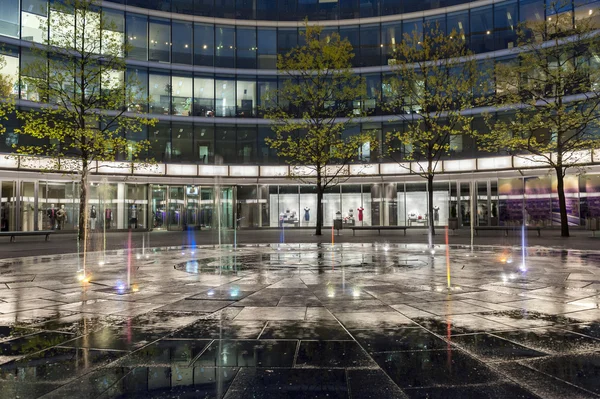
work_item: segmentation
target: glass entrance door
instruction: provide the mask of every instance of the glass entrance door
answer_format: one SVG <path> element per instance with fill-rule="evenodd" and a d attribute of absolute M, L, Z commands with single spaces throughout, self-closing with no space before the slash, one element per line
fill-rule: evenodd
<path fill-rule="evenodd" d="M 172 186 L 169 188 L 168 211 L 168 230 L 179 230 L 183 229 L 185 225 L 184 194 L 184 187 L 180 186 Z"/>
<path fill-rule="evenodd" d="M 167 193 L 167 186 L 153 186 L 152 191 L 152 210 L 153 224 L 153 228 L 157 230 L 165 230 L 167 227 L 166 215 Z"/>
<path fill-rule="evenodd" d="M 0 212 L 0 231 L 15 231 L 16 213 L 16 204 L 15 181 L 3 181 L 1 184 L 1 190 L 0 197 L 1 195 Z"/>
<path fill-rule="evenodd" d="M 231 187 L 220 188 L 220 196 L 221 218 L 221 228 L 233 229 L 234 225 L 234 220 L 233 197 L 233 188 Z"/>

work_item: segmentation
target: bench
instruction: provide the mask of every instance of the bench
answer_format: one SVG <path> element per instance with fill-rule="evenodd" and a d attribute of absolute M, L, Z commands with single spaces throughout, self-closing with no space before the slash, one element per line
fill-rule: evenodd
<path fill-rule="evenodd" d="M 9 232 L 11 231 L 7 232 L 0 232 L 0 236 L 10 236 L 10 242 L 15 242 L 16 237 L 19 236 L 40 236 L 44 235 L 45 237 L 45 241 L 48 241 L 49 239 L 50 234 L 54 233 L 54 231 L 15 231 Z"/>
<path fill-rule="evenodd" d="M 504 231 L 506 237 L 509 231 L 521 231 L 523 227 L 521 226 L 476 226 L 474 228 L 476 235 L 480 231 Z M 541 227 L 535 226 L 527 226 L 524 228 L 528 231 L 537 231 L 538 237 L 542 236 L 541 235 Z"/>
<path fill-rule="evenodd" d="M 406 230 L 410 227 L 404 226 L 356 226 L 352 227 L 349 228 L 351 228 L 353 232 L 353 236 L 355 236 L 355 231 L 358 230 L 377 230 L 379 231 L 379 235 L 381 235 L 381 230 L 403 230 L 404 232 L 405 237 L 406 235 Z"/>

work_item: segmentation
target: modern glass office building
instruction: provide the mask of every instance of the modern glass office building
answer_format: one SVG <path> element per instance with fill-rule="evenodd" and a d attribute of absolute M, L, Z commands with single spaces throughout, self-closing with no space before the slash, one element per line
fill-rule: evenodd
<path fill-rule="evenodd" d="M 225 226 L 247 228 L 314 226 L 316 203 L 315 188 L 287 179 L 289 169 L 263 141 L 272 131 L 260 112 L 262 94 L 282 83 L 276 67 L 276 57 L 298 45 L 304 17 L 321 24 L 326 32 L 338 32 L 352 43 L 355 51 L 354 69 L 367 80 L 367 99 L 356 105 L 368 113 L 347 134 L 365 129 L 375 130 L 381 139 L 388 132 L 402 128 L 401 119 L 384 113 L 382 106 L 391 90 L 385 83 L 395 56 L 393 49 L 405 33 L 421 30 L 431 22 L 448 31 L 456 30 L 484 66 L 512 59 L 517 25 L 522 21 L 550 19 L 543 0 L 476 1 L 354 0 L 123 0 L 100 2 L 106 17 L 114 21 L 115 35 L 130 43 L 127 74 L 135 75 L 152 101 L 142 106 L 160 122 L 155 126 L 128 138 L 132 140 L 152 140 L 151 156 L 159 163 L 154 169 L 116 171 L 104 164 L 98 164 L 91 189 L 91 201 L 99 210 L 108 229 L 181 229 L 187 227 L 213 227 L 217 213 L 222 215 Z M 436 224 L 445 225 L 449 216 L 457 216 L 462 227 L 469 225 L 473 211 L 477 225 L 502 225 L 526 223 L 544 226 L 558 224 L 558 202 L 551 174 L 528 159 L 480 152 L 470 137 L 456 137 L 450 142 L 451 154 L 440 164 L 435 190 Z M 349 224 L 382 225 L 422 225 L 426 218 L 426 185 L 409 163 L 401 165 L 387 160 L 377 148 L 368 148 L 359 164 L 347 167 L 347 181 L 325 193 L 325 224 L 330 224 L 339 211 Z M 39 230 L 58 227 L 51 215 L 63 204 L 68 215 L 64 228 L 74 230 L 78 205 L 77 182 L 67 174 L 41 173 L 42 165 L 23 164 L 17 159 L 3 155 L 0 161 L 1 230 Z M 31 46 L 53 32 L 40 29 L 40 20 L 52 18 L 53 8 L 46 0 L 5 0 L 0 3 L 0 47 L 6 63 L 1 72 L 13 79 L 13 94 L 21 108 L 40 106 L 37 90 L 20 83 L 20 69 L 32 59 Z M 567 176 L 570 224 L 581 225 L 587 216 L 600 216 L 600 154 L 590 152 L 584 159 L 587 173 Z M 600 1 L 577 0 L 559 11 L 573 16 L 573 20 L 590 16 L 600 18 Z M 13 117 L 0 141 L 0 152 L 9 153 L 22 138 L 13 133 L 18 122 Z M 485 129 L 483 117 L 475 117 L 475 127 Z"/>

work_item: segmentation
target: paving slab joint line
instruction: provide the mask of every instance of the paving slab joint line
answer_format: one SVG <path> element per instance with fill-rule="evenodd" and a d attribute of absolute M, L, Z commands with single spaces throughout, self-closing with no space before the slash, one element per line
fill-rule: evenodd
<path fill-rule="evenodd" d="M 534 372 L 542 374 L 555 380 L 559 381 L 593 396 L 596 397 L 600 397 L 599 395 L 584 388 L 544 372 L 536 369 L 521 361 L 516 361 L 515 363 L 528 368 Z M 513 382 L 517 385 L 521 387 L 526 387 L 529 392 L 541 398 L 544 398 L 536 393 L 537 389 L 526 382 L 524 383 L 516 380 L 515 378 L 505 374 L 503 371 L 499 370 L 494 367 L 490 367 L 492 368 L 501 375 Z"/>

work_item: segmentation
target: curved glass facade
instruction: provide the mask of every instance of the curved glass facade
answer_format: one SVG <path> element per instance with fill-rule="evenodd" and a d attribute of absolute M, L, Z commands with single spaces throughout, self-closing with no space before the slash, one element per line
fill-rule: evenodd
<path fill-rule="evenodd" d="M 386 81 L 395 57 L 393 49 L 403 35 L 435 23 L 448 32 L 455 30 L 483 63 L 508 61 L 515 43 L 518 23 L 548 19 L 544 0 L 473 1 L 459 0 L 414 1 L 392 0 L 126 0 L 102 2 L 105 16 L 111 20 L 115 36 L 132 46 L 127 58 L 128 74 L 134 74 L 151 99 L 150 104 L 139 104 L 160 122 L 154 127 L 127 136 L 132 141 L 151 139 L 150 157 L 168 164 L 270 165 L 283 163 L 263 140 L 273 134 L 259 112 L 263 93 L 281 84 L 276 68 L 277 57 L 301 43 L 302 20 L 322 21 L 325 33 L 336 31 L 351 42 L 355 50 L 354 66 L 367 82 L 367 99 L 358 105 L 370 116 L 349 130 L 348 134 L 366 129 L 375 131 L 380 140 L 389 132 L 403 128 L 401 123 L 393 123 L 394 115 L 385 115 L 381 108 L 390 94 Z M 231 227 L 240 215 L 240 227 L 312 227 L 304 212 L 306 208 L 315 209 L 316 194 L 313 187 L 282 182 L 274 177 L 262 177 L 258 184 L 229 176 L 221 189 L 214 186 L 212 175 L 174 178 L 170 176 L 154 177 L 154 184 L 125 183 L 118 175 L 95 176 L 90 202 L 96 204 L 108 229 L 178 229 L 193 226 L 208 228 L 213 224 L 212 216 L 219 205 L 225 218 L 224 226 Z M 445 225 L 449 214 L 457 214 L 462 226 L 470 225 L 469 212 L 476 212 L 476 225 L 517 225 L 523 222 L 519 213 L 524 204 L 540 212 L 530 214 L 526 223 L 543 226 L 555 224 L 556 201 L 551 182 L 544 180 L 545 198 L 525 199 L 529 189 L 533 193 L 535 183 L 506 170 L 504 178 L 477 171 L 470 175 L 441 176 L 434 189 L 439 214 L 435 224 Z M 364 177 L 327 191 L 326 225 L 330 225 L 336 212 L 343 209 L 345 223 L 353 225 L 359 209 L 366 224 L 418 226 L 424 222 L 425 185 L 418 177 L 399 172 L 397 182 L 381 183 L 381 176 Z M 28 171 L 20 179 L 1 181 L 2 206 L 10 210 L 2 222 L 3 230 L 32 230 L 57 228 L 47 216 L 62 203 L 72 213 L 68 229 L 74 228 L 77 187 L 64 176 L 47 177 Z M 7 63 L 0 72 L 13 80 L 13 94 L 20 100 L 19 107 L 33 107 L 40 99 L 35 89 L 20 83 L 20 68 L 32 60 L 31 45 L 61 31 L 40 29 L 40 23 L 52 17 L 47 0 L 0 1 L 0 49 Z M 581 224 L 584 217 L 600 215 L 597 204 L 600 178 L 595 175 L 571 183 L 579 188 L 570 200 L 572 224 Z M 451 137 L 449 158 L 468 159 L 478 165 L 485 161 L 472 159 L 496 154 L 481 154 L 471 137 Z M 600 1 L 577 0 L 560 11 L 572 14 L 574 23 L 580 16 L 600 18 Z M 13 133 L 18 122 L 13 118 L 6 123 L 7 131 L 0 139 L 0 152 L 11 152 L 12 146 L 28 140 Z M 382 148 L 370 148 L 358 161 L 371 163 L 384 161 Z M 486 127 L 482 117 L 475 117 L 473 129 L 482 130 Z M 111 186 L 111 190 L 99 190 L 99 184 Z M 120 160 L 128 160 L 128 154 L 117 154 Z M 183 168 L 190 165 L 170 165 Z"/>

